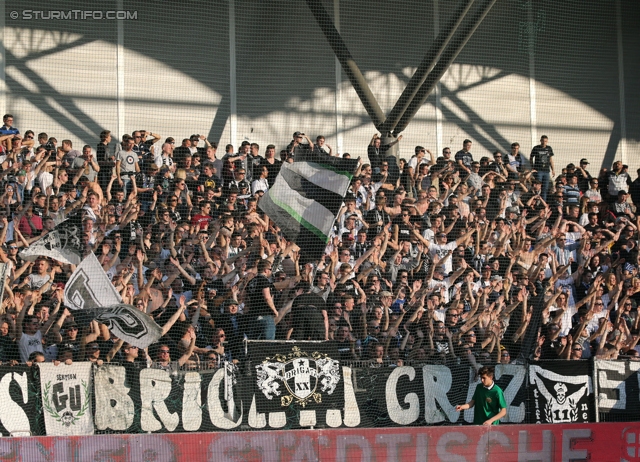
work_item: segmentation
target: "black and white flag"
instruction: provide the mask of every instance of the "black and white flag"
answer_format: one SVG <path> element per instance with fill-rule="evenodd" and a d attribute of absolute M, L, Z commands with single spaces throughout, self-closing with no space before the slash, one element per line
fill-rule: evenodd
<path fill-rule="evenodd" d="M 79 265 L 82 259 L 83 248 L 82 239 L 82 227 L 78 220 L 78 217 L 73 217 L 64 221 L 58 225 L 50 232 L 33 243 L 20 253 L 20 257 L 29 261 L 34 261 L 41 256 L 48 257 L 66 264 Z"/>
<path fill-rule="evenodd" d="M 259 206 L 282 231 L 286 238 L 298 244 L 305 260 L 312 261 L 320 259 L 329 240 L 335 220 L 343 202 L 352 178 L 358 166 L 358 160 L 338 158 L 323 154 L 297 155 L 294 164 L 284 163 L 273 185 L 260 201 Z"/>
<path fill-rule="evenodd" d="M 528 401 L 529 413 L 534 416 L 536 423 L 580 423 L 589 422 L 589 415 L 593 398 L 592 380 L 589 374 L 589 365 L 587 361 L 541 361 L 536 364 L 529 364 L 530 399 Z"/>
<path fill-rule="evenodd" d="M 78 266 L 65 285 L 64 296 L 64 305 L 69 308 L 76 310 L 114 305 L 121 303 L 122 299 L 104 271 L 96 256 L 91 252 Z"/>
<path fill-rule="evenodd" d="M 147 348 L 151 344 L 158 341 L 162 335 L 162 328 L 154 321 L 152 317 L 133 306 L 125 304 L 117 304 L 96 310 L 96 315 L 95 319 L 104 324 L 119 338 L 141 349 Z"/>
<path fill-rule="evenodd" d="M 86 318 L 94 318 L 106 325 L 114 335 L 139 348 L 145 348 L 160 339 L 162 331 L 152 317 L 133 306 L 122 303 L 122 299 L 93 253 L 90 253 L 78 266 L 65 286 L 64 297 L 64 305 L 76 310 L 81 310 L 87 314 Z"/>

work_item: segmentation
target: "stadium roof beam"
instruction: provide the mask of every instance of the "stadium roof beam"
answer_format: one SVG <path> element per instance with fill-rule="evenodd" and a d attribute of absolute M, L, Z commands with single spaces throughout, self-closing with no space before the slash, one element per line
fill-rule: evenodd
<path fill-rule="evenodd" d="M 467 21 L 458 34 L 450 41 L 450 45 L 441 55 L 440 59 L 430 72 L 428 73 L 419 89 L 414 94 L 406 109 L 393 129 L 393 134 L 398 134 L 402 132 L 425 102 L 437 83 L 455 60 L 477 28 L 482 22 L 497 0 L 484 0 L 474 13 L 469 21 Z"/>
<path fill-rule="evenodd" d="M 429 50 L 416 70 L 396 103 L 380 129 L 381 132 L 386 133 L 392 132 L 395 128 L 429 75 L 436 65 L 449 44 L 455 33 L 472 6 L 475 0 L 468 0 L 460 3 L 458 9 L 451 20 L 437 37 Z"/>
<path fill-rule="evenodd" d="M 309 8 L 315 18 L 372 121 L 387 142 L 403 131 L 429 96 L 435 86 L 449 68 L 497 0 L 483 0 L 470 19 L 466 20 L 475 0 L 463 0 L 451 20 L 438 36 L 418 67 L 388 117 L 384 114 L 363 75 L 334 24 L 333 20 L 324 7 L 321 0 L 306 0 Z M 464 26 L 459 30 L 464 21 Z"/>
<path fill-rule="evenodd" d="M 342 38 L 340 34 L 337 30 L 331 17 L 326 11 L 321 0 L 307 0 L 307 4 L 333 50 L 365 108 L 374 125 L 378 128 L 382 125 L 386 117 L 379 105 L 369 86 Z"/>

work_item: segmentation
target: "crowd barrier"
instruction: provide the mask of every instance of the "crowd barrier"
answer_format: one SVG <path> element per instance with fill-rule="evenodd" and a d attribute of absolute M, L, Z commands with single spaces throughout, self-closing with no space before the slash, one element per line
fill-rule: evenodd
<path fill-rule="evenodd" d="M 415 364 L 403 366 L 348 365 L 332 358 L 320 344 L 266 345 L 240 368 L 227 363 L 219 369 L 203 370 L 162 369 L 110 364 L 99 366 L 83 362 L 70 365 L 0 366 L 0 431 L 3 436 L 47 435 L 52 436 L 76 436 L 109 433 L 156 433 L 337 428 L 361 428 L 458 425 L 473 423 L 473 410 L 455 411 L 455 405 L 470 401 L 479 382 L 475 369 L 464 365 Z M 503 389 L 508 408 L 503 424 L 547 423 L 560 424 L 606 421 L 634 421 L 640 419 L 640 378 L 637 361 L 541 361 L 524 365 L 510 364 L 497 365 L 495 373 L 496 383 Z"/>

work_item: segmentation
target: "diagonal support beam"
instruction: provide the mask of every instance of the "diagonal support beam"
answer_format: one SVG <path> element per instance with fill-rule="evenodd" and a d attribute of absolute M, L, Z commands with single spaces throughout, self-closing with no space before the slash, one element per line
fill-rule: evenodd
<path fill-rule="evenodd" d="M 384 123 L 379 129 L 384 133 L 388 133 L 393 131 L 425 81 L 436 65 L 454 36 L 457 30 L 472 6 L 475 0 L 464 0 L 459 6 L 452 19 L 438 36 L 430 49 L 426 54 Z"/>
<path fill-rule="evenodd" d="M 464 25 L 458 36 L 452 42 L 451 46 L 443 53 L 441 58 L 413 98 L 394 130 L 396 134 L 403 131 L 427 99 L 437 83 L 455 60 L 495 3 L 497 0 L 484 0 L 472 17 L 470 21 Z"/>
<path fill-rule="evenodd" d="M 372 121 L 377 128 L 381 127 L 386 117 L 379 105 L 369 86 L 354 60 L 341 36 L 335 27 L 332 19 L 326 11 L 321 0 L 307 0 L 307 4 L 335 54 Z"/>

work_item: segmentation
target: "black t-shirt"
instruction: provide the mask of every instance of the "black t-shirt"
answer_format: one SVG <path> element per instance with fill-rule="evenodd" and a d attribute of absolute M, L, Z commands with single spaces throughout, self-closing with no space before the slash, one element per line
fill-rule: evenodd
<path fill-rule="evenodd" d="M 412 228 L 410 227 L 406 224 L 401 222 L 402 223 L 398 223 L 398 240 L 401 242 L 406 241 L 410 241 L 412 236 Z"/>
<path fill-rule="evenodd" d="M 5 336 L 0 336 L 0 361 L 7 361 L 18 358 L 17 351 L 17 347 L 16 343 L 11 336 L 7 335 Z"/>
<path fill-rule="evenodd" d="M 593 234 L 594 234 L 601 230 L 603 228 L 599 225 L 596 225 L 594 226 L 590 224 L 588 224 L 584 226 L 585 231 L 590 232 Z"/>
<path fill-rule="evenodd" d="M 110 152 L 109 145 L 107 145 L 103 143 L 99 143 L 97 146 L 96 155 L 98 162 L 107 162 L 111 159 L 109 159 L 112 155 Z"/>
<path fill-rule="evenodd" d="M 534 168 L 538 171 L 543 172 L 550 172 L 550 159 L 554 154 L 552 148 L 548 144 L 545 148 L 541 145 L 536 145 L 532 150 L 530 158 Z"/>
<path fill-rule="evenodd" d="M 66 348 L 72 351 L 74 361 L 78 361 L 82 360 L 79 355 L 80 351 L 80 342 L 78 339 L 74 340 L 65 339 L 60 343 L 58 345 L 58 353 L 61 349 Z M 102 356 L 106 355 L 112 346 L 108 350 L 104 351 L 104 355 L 103 354 L 103 345 L 100 345 L 101 349 L 101 356 Z"/>
<path fill-rule="evenodd" d="M 263 159 L 259 165 L 266 167 L 268 171 L 267 181 L 270 188 L 273 186 L 282 166 L 282 161 L 275 158 L 273 164 L 268 162 L 266 159 Z"/>
<path fill-rule="evenodd" d="M 582 193 L 586 192 L 589 188 L 589 183 L 592 178 L 591 174 L 587 171 L 585 169 L 585 175 L 583 175 L 582 171 L 578 169 L 576 171 L 576 175 L 578 178 L 578 184 L 579 188 Z"/>
<path fill-rule="evenodd" d="M 198 181 L 198 185 L 203 186 L 206 190 L 206 188 L 210 188 L 214 190 L 221 184 L 221 180 L 214 175 L 210 176 L 207 176 L 203 174 L 199 176 Z"/>
<path fill-rule="evenodd" d="M 367 211 L 364 217 L 365 220 L 369 226 L 369 230 L 367 234 L 367 239 L 371 240 L 382 232 L 384 226 L 385 226 L 392 221 L 388 213 L 387 214 L 384 210 L 380 210 L 376 207 L 375 209 Z M 382 225 L 376 224 L 380 221 L 382 221 Z"/>
<path fill-rule="evenodd" d="M 326 311 L 326 304 L 323 298 L 316 294 L 312 293 L 299 295 L 293 302 L 292 309 L 292 323 L 293 331 L 292 338 L 296 340 L 325 340 L 325 329 L 323 311 Z"/>
<path fill-rule="evenodd" d="M 473 161 L 473 157 L 471 153 L 472 152 L 461 150 L 456 153 L 454 159 L 455 157 L 456 164 L 458 164 L 458 160 L 462 160 L 462 164 L 469 169 L 471 168 L 471 165 Z M 463 169 L 458 166 L 457 165 L 458 170 L 459 171 L 463 171 Z M 466 173 L 466 171 L 463 172 Z"/>
<path fill-rule="evenodd" d="M 275 292 L 275 288 L 271 282 L 264 275 L 260 274 L 249 282 L 247 289 L 250 316 L 254 317 L 270 315 L 275 315 L 264 299 L 263 290 L 264 289 L 269 287 L 272 297 Z"/>

